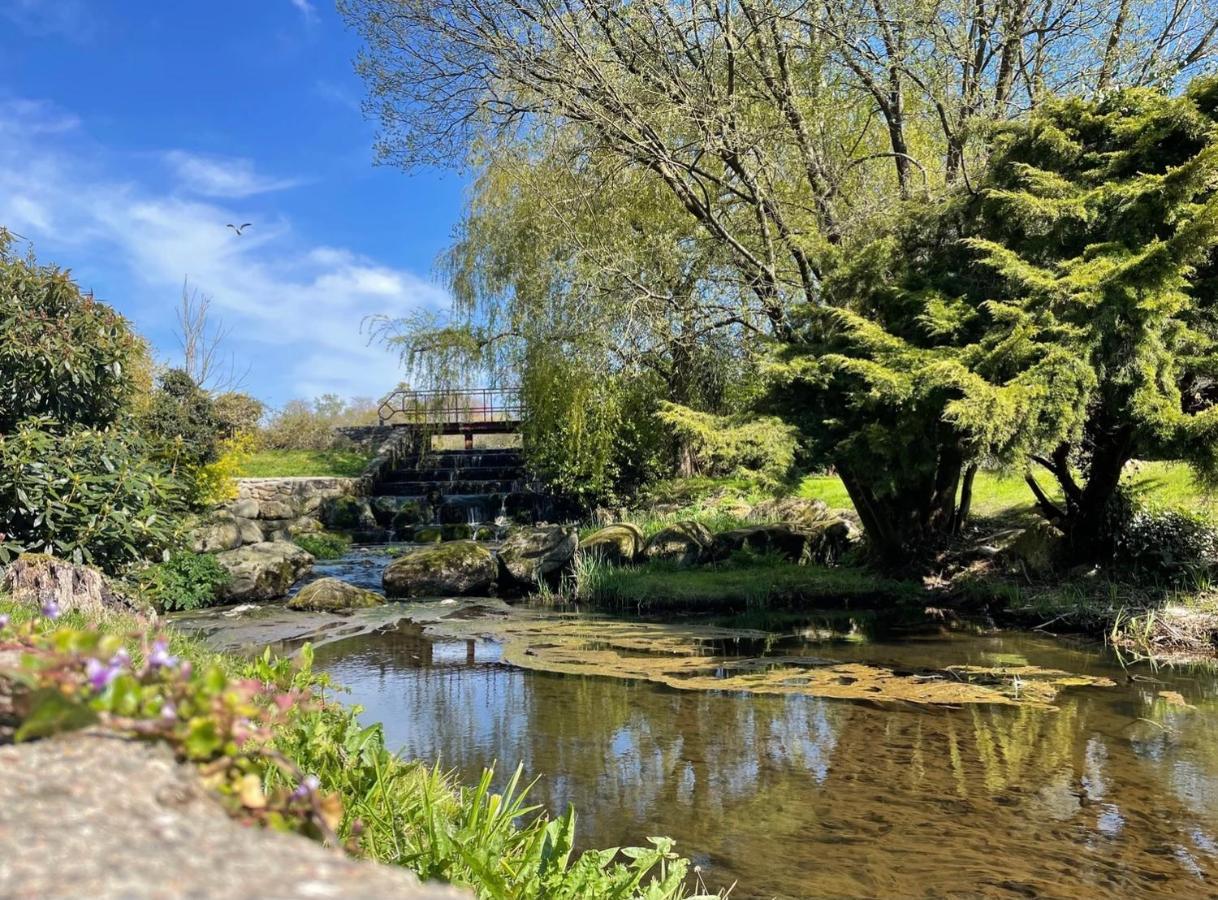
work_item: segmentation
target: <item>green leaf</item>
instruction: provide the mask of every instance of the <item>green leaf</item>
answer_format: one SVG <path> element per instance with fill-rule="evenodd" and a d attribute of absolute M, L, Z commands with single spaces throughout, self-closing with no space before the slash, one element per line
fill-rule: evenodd
<path fill-rule="evenodd" d="M 97 713 L 87 705 L 67 697 L 56 688 L 41 688 L 30 695 L 31 711 L 14 735 L 15 742 L 20 742 L 42 738 L 57 734 L 81 729 L 96 723 L 98 719 Z"/>

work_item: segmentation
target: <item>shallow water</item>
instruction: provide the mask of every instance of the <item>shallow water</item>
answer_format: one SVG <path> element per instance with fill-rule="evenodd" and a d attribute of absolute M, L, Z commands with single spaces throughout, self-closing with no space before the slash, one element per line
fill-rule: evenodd
<path fill-rule="evenodd" d="M 994 667 L 1032 665 L 1112 679 L 1116 686 L 1067 688 L 1054 706 L 971 704 L 959 708 L 676 689 L 646 681 L 540 672 L 507 665 L 493 640 L 429 638 L 409 623 L 331 641 L 316 650 L 316 665 L 350 688 L 349 701 L 365 706 L 364 720 L 383 722 L 389 743 L 411 757 L 441 760 L 468 779 L 497 762 L 502 776 L 521 762 L 528 777 L 540 776 L 532 798 L 555 811 L 574 803 L 583 845 L 616 846 L 661 833 L 674 837 L 712 889 L 738 883 L 732 897 L 1045 897 L 1216 896 L 1218 875 L 1218 677 L 1212 669 L 1124 669 L 1107 654 L 1032 634 L 966 635 L 944 633 L 901 640 L 842 640 L 829 629 L 786 626 L 760 652 L 821 657 L 917 672 L 955 664 Z M 756 640 L 713 642 L 716 653 L 759 652 Z"/>

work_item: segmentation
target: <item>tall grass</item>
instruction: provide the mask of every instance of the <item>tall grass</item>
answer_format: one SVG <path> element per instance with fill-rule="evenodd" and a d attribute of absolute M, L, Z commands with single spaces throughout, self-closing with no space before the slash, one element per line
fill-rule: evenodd
<path fill-rule="evenodd" d="M 917 584 L 888 579 L 861 568 L 799 565 L 776 555 L 737 554 L 722 564 L 692 568 L 659 561 L 632 567 L 615 567 L 600 560 L 581 557 L 576 566 L 574 596 L 583 603 L 607 609 L 645 613 L 688 611 L 723 612 L 824 603 L 836 604 L 867 599 L 894 601 L 918 598 L 921 589 Z"/>

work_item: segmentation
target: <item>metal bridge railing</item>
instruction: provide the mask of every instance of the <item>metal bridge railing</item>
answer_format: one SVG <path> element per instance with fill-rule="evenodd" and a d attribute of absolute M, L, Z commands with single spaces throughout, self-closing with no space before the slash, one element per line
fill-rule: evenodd
<path fill-rule="evenodd" d="M 428 391 L 396 390 L 383 399 L 378 409 L 380 424 L 430 426 L 458 429 L 466 426 L 515 425 L 522 421 L 523 405 L 519 391 L 506 389 L 468 389 L 464 390 L 438 390 Z"/>

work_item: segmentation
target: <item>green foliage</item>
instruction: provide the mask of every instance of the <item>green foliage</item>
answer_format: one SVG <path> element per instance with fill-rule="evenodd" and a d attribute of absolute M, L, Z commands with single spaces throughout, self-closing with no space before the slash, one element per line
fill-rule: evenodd
<path fill-rule="evenodd" d="M 1209 518 L 1181 509 L 1160 508 L 1138 503 L 1122 491 L 1119 504 L 1114 504 L 1120 518 L 1114 528 L 1113 554 L 1116 566 L 1139 577 L 1162 578 L 1178 582 L 1192 582 L 1200 575 L 1210 574 L 1218 563 L 1218 529 Z"/>
<path fill-rule="evenodd" d="M 106 427 L 129 405 L 137 386 L 136 374 L 144 361 L 145 347 L 123 318 L 110 307 L 83 293 L 66 270 L 38 264 L 32 256 L 19 257 L 12 252 L 9 235 L 0 227 L 0 434 L 12 432 L 19 421 L 28 417 L 49 417 L 64 426 Z"/>
<path fill-rule="evenodd" d="M 794 469 L 798 433 L 794 427 L 774 417 L 752 418 L 737 416 L 718 416 L 668 402 L 661 402 L 657 416 L 691 452 L 694 471 L 713 477 L 733 477 L 749 479 L 774 487 L 785 481 Z"/>
<path fill-rule="evenodd" d="M 136 573 L 135 579 L 142 595 L 161 611 L 191 610 L 213 605 L 216 601 L 219 589 L 230 580 L 230 575 L 216 560 L 214 555 L 180 551 L 174 553 L 165 561 L 145 568 Z"/>
<path fill-rule="evenodd" d="M 240 433 L 252 434 L 257 432 L 266 408 L 262 402 L 248 394 L 236 391 L 227 391 L 213 397 L 213 413 L 224 435 L 230 437 Z"/>
<path fill-rule="evenodd" d="M 237 473 L 238 477 L 271 477 L 316 476 L 359 477 L 371 459 L 362 451 L 350 449 L 333 449 L 329 450 L 258 450 L 250 453 L 242 459 Z"/>
<path fill-rule="evenodd" d="M 159 444 L 161 453 L 176 466 L 192 471 L 215 461 L 219 455 L 219 445 L 222 438 L 222 425 L 216 414 L 211 397 L 183 370 L 171 369 L 163 373 L 145 416 L 144 430 Z"/>
<path fill-rule="evenodd" d="M 866 569 L 844 566 L 832 568 L 797 564 L 781 558 L 759 555 L 741 554 L 719 565 L 688 568 L 665 562 L 652 562 L 636 567 L 616 567 L 597 561 L 583 561 L 577 573 L 576 595 L 581 601 L 604 608 L 640 614 L 672 612 L 717 612 L 808 607 L 827 602 L 837 603 L 860 599 L 917 600 L 921 591 L 918 584 L 884 578 Z"/>
<path fill-rule="evenodd" d="M 654 476 L 660 452 L 651 415 L 655 404 L 642 384 L 619 376 L 601 375 L 580 361 L 543 347 L 530 354 L 521 387 L 526 413 L 523 429 L 523 445 L 530 470 L 559 494 L 586 508 L 605 501 Z"/>
<path fill-rule="evenodd" d="M 968 464 L 1042 458 L 1061 483 L 1066 509 L 1043 503 L 1071 534 L 1077 554 L 1091 558 L 1103 542 L 1107 512 L 1124 464 L 1140 448 L 1157 454 L 1176 450 L 1206 469 L 1215 456 L 1218 409 L 1184 412 L 1179 386 L 1187 373 L 1214 371 L 1213 290 L 1195 275 L 1209 263 L 1218 235 L 1218 145 L 1215 124 L 1196 99 L 1210 88 L 1202 81 L 1185 98 L 1144 90 L 1118 92 L 1097 101 L 1048 101 L 1031 118 L 1000 128 L 989 169 L 976 191 L 907 215 L 893 231 L 865 248 L 826 278 L 827 305 L 807 311 L 804 328 L 780 361 L 774 404 L 805 434 L 811 448 L 836 466 L 874 544 L 890 556 L 907 556 L 958 526 L 963 512 L 955 505 Z"/>
<path fill-rule="evenodd" d="M 344 449 L 347 442 L 333 430 L 337 427 L 378 424 L 377 403 L 367 398 L 344 399 L 333 394 L 326 394 L 311 401 L 293 400 L 271 415 L 260 433 L 260 442 L 263 448 L 274 450 L 305 450 L 320 451 Z"/>
<path fill-rule="evenodd" d="M 32 418 L 22 421 L 11 434 L 0 434 L 0 533 L 6 536 L 0 544 L 0 563 L 11 557 L 20 547 L 98 566 L 113 573 L 132 563 L 157 556 L 175 542 L 185 506 L 182 485 L 154 461 L 137 435 L 120 432 L 114 427 L 104 430 L 76 427 L 64 429 L 51 419 Z"/>
<path fill-rule="evenodd" d="M 308 534 L 301 534 L 294 538 L 294 542 L 303 549 L 319 560 L 328 560 L 340 558 L 346 553 L 351 543 L 351 538 L 345 535 L 326 532 Z"/>

